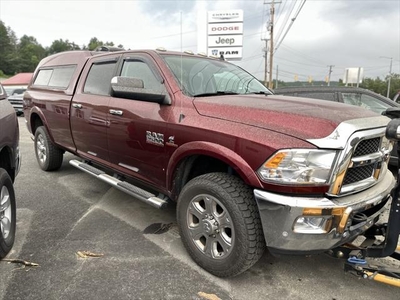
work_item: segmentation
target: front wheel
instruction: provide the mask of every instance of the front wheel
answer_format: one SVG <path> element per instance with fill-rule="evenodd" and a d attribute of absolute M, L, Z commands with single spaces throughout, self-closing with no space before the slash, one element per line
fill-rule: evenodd
<path fill-rule="evenodd" d="M 57 170 L 61 167 L 63 159 L 63 151 L 54 145 L 51 140 L 44 126 L 41 126 L 36 129 L 35 134 L 35 141 L 34 139 L 35 146 L 35 152 L 38 163 L 41 169 L 45 171 L 50 171 Z"/>
<path fill-rule="evenodd" d="M 177 208 L 177 218 L 183 243 L 193 260 L 204 269 L 213 274 L 220 277 L 235 276 L 245 271 L 257 262 L 265 249 L 265 243 L 258 210 L 251 189 L 238 178 L 224 173 L 210 173 L 192 179 L 183 189 L 179 196 Z"/>
<path fill-rule="evenodd" d="M 15 195 L 13 187 L 12 181 L 9 175 L 4 169 L 0 169 L 0 259 L 4 258 L 8 254 L 12 247 L 14 243 L 16 226 L 16 210 Z"/>

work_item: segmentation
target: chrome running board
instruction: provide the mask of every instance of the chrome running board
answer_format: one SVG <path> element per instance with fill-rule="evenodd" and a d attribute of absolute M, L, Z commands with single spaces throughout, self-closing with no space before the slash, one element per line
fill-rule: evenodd
<path fill-rule="evenodd" d="M 166 199 L 162 199 L 151 193 L 134 185 L 127 182 L 114 177 L 107 174 L 103 171 L 92 166 L 86 163 L 76 160 L 70 160 L 69 163 L 73 166 L 95 177 L 128 194 L 152 206 L 160 209 L 165 207 L 168 203 Z"/>

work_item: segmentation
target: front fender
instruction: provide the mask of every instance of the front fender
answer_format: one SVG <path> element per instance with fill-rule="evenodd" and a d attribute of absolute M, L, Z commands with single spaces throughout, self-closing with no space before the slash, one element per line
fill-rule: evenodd
<path fill-rule="evenodd" d="M 212 157 L 222 161 L 232 167 L 239 175 L 245 183 L 253 187 L 262 188 L 262 185 L 255 172 L 247 163 L 244 159 L 232 150 L 221 145 L 203 141 L 193 141 L 185 144 L 181 146 L 174 152 L 169 161 L 167 171 L 167 185 L 170 191 L 173 183 L 174 172 L 181 161 L 187 157 L 194 155 L 203 155 Z"/>

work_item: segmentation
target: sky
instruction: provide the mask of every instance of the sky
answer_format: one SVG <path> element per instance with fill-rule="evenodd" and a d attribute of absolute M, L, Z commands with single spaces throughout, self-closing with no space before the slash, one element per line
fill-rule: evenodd
<path fill-rule="evenodd" d="M 49 47 L 54 40 L 63 39 L 81 45 L 87 45 L 93 36 L 104 42 L 109 41 L 117 45 L 121 44 L 127 49 L 153 49 L 160 47 L 176 51 L 187 50 L 198 51 L 198 32 L 202 25 L 197 22 L 200 16 L 208 11 L 242 9 L 244 17 L 243 24 L 243 60 L 234 62 L 260 79 L 264 79 L 264 61 L 265 39 L 271 39 L 266 26 L 270 21 L 270 3 L 274 0 L 214 0 L 210 1 L 202 0 L 120 0 L 57 0 L 38 1 L 34 0 L 0 0 L 0 19 L 15 32 L 18 38 L 26 35 L 35 37 L 42 46 Z M 302 5 L 304 0 L 275 0 L 274 44 L 279 47 L 274 49 L 273 77 L 285 81 L 294 81 L 295 75 L 299 81 L 306 81 L 310 77 L 314 80 L 325 80 L 332 65 L 331 80 L 343 79 L 346 68 L 363 67 L 365 77 L 374 78 L 378 77 L 383 78 L 388 75 L 392 64 L 392 73 L 400 74 L 400 0 L 308 0 Z"/>

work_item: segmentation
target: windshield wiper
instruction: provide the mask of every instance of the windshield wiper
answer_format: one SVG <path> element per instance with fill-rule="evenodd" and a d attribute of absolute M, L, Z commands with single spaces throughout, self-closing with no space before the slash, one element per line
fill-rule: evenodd
<path fill-rule="evenodd" d="M 248 94 L 263 94 L 267 96 L 273 94 L 267 91 L 257 91 L 259 92 L 255 92 L 245 93 Z"/>
<path fill-rule="evenodd" d="M 194 97 L 204 97 L 211 96 L 228 95 L 239 95 L 239 93 L 228 91 L 215 91 L 217 92 L 213 92 L 198 94 L 194 95 Z"/>

